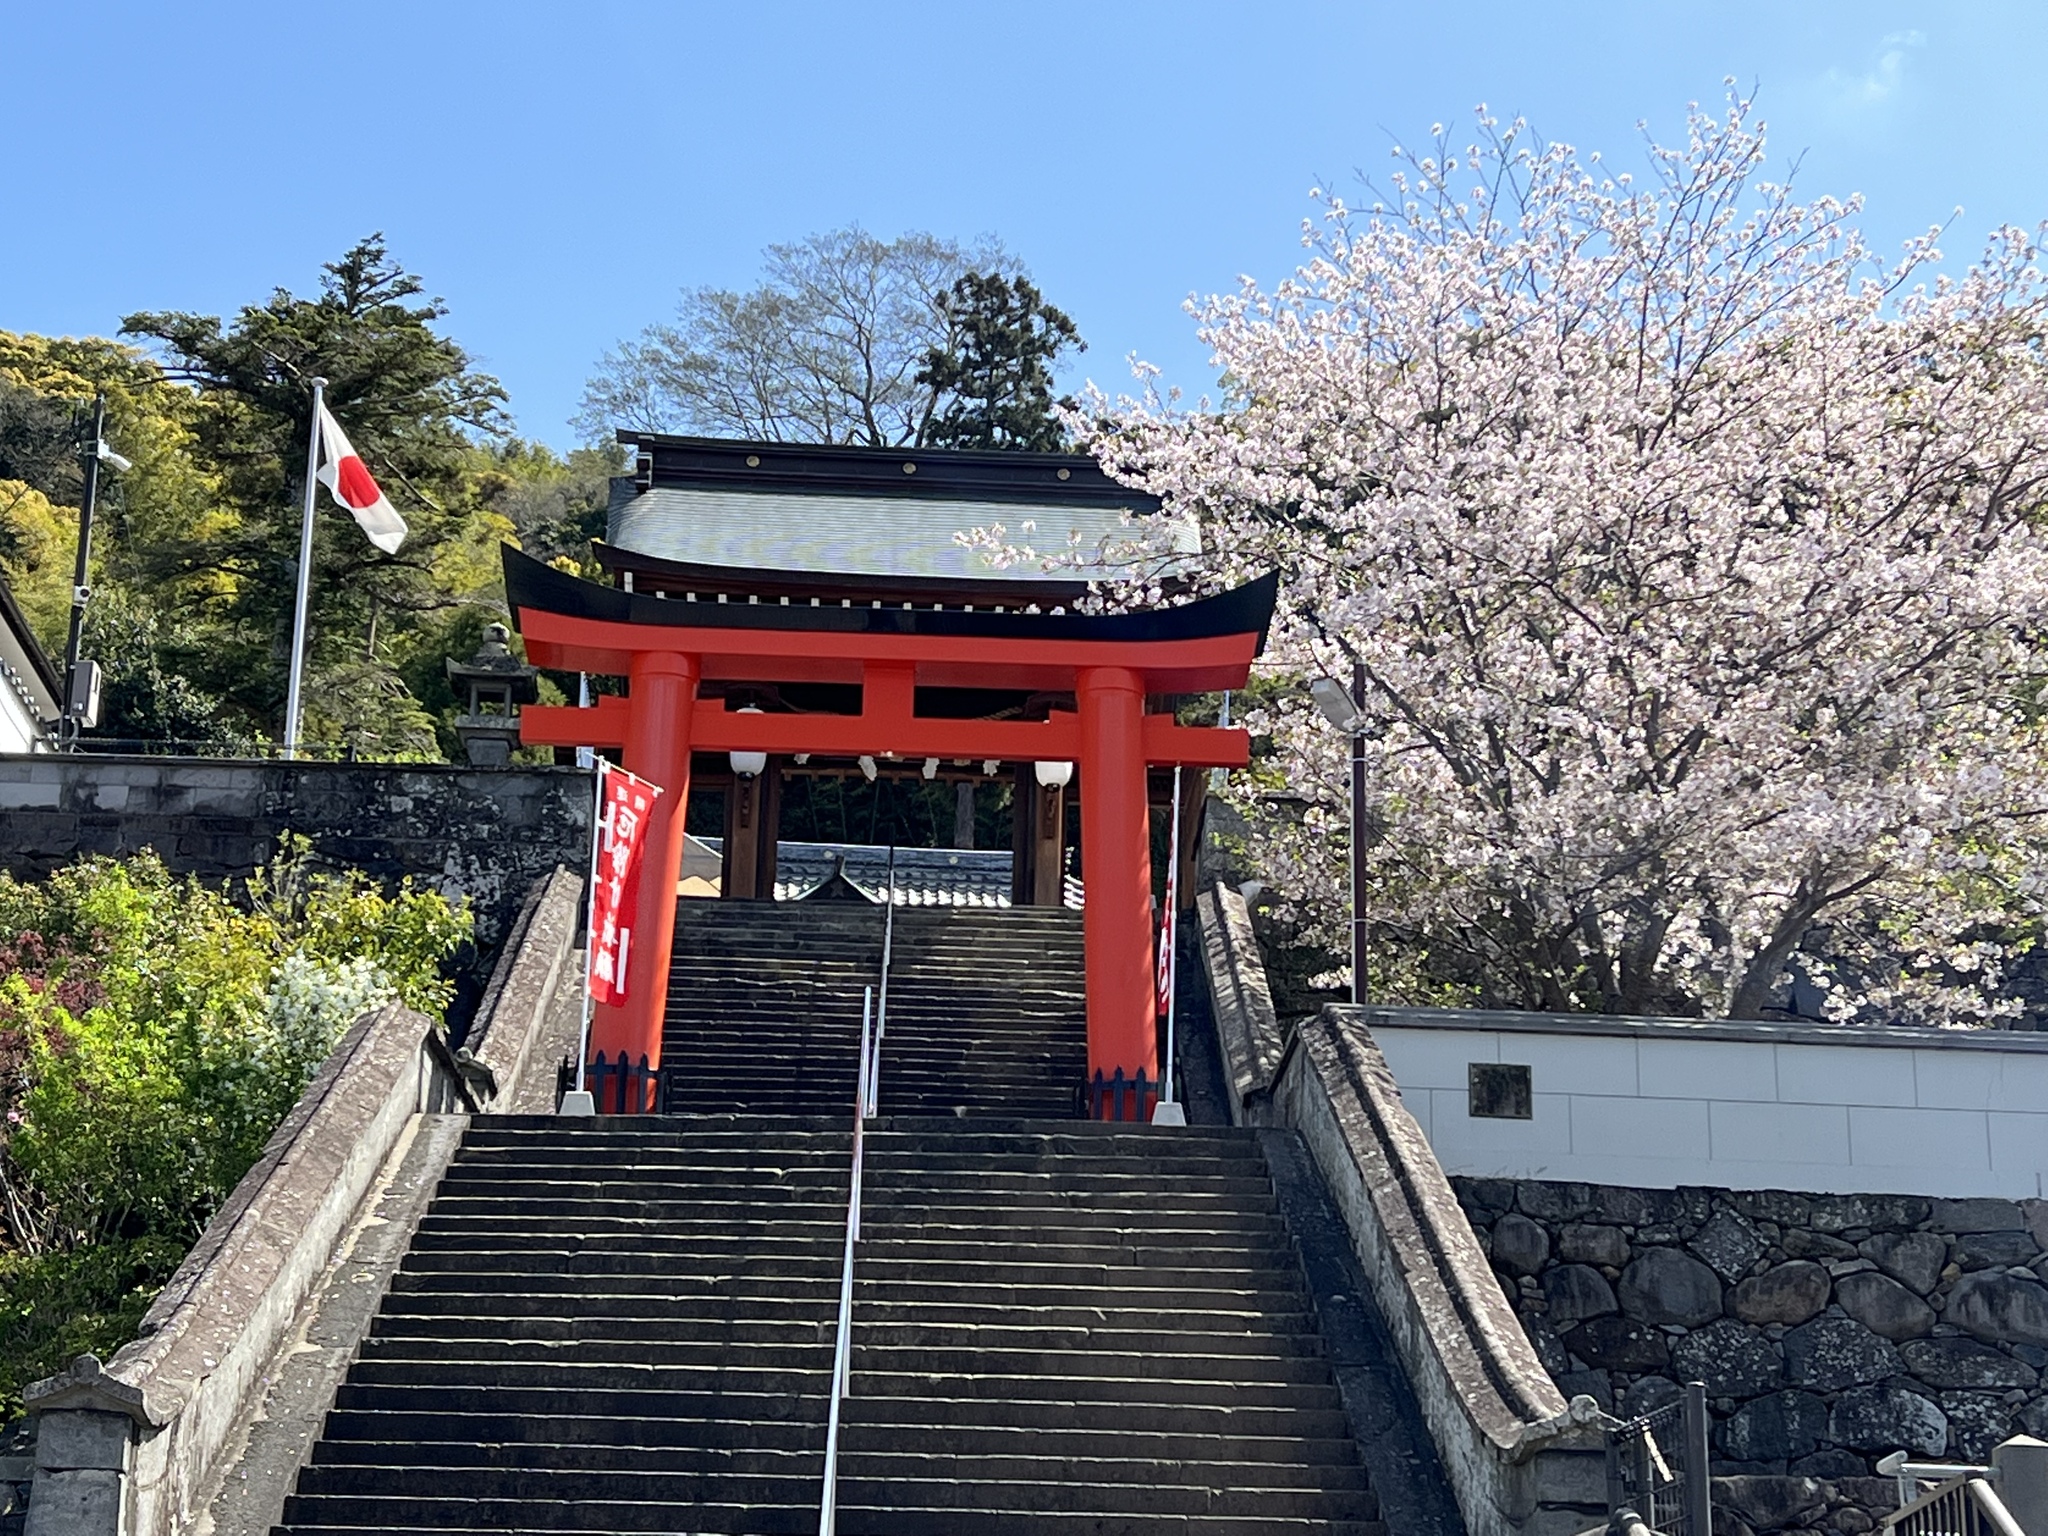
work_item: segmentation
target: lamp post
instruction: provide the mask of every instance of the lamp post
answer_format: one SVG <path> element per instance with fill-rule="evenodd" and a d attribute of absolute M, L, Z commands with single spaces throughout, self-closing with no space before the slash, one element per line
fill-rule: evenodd
<path fill-rule="evenodd" d="M 1354 666 L 1351 689 L 1328 677 L 1316 678 L 1308 689 L 1322 715 L 1349 738 L 1350 802 L 1351 934 L 1352 1002 L 1362 1005 L 1369 1002 L 1368 961 L 1369 925 L 1366 907 L 1367 885 L 1364 734 L 1369 722 L 1363 711 L 1365 686 L 1362 667 Z"/>

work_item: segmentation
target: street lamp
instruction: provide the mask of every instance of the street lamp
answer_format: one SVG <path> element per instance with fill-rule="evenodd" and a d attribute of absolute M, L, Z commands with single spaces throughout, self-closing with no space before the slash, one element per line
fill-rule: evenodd
<path fill-rule="evenodd" d="M 1364 734 L 1370 723 L 1363 711 L 1364 681 L 1362 668 L 1354 668 L 1353 688 L 1347 689 L 1335 679 L 1320 676 L 1309 684 L 1309 694 L 1324 717 L 1350 740 L 1351 965 L 1352 969 L 1352 1002 L 1363 1005 L 1369 1001 L 1367 971 L 1369 926 L 1365 906 L 1367 893 Z"/>

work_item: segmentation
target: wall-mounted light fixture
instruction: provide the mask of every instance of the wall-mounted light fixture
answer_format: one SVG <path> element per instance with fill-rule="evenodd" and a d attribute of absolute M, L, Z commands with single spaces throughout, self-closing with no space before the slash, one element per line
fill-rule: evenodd
<path fill-rule="evenodd" d="M 1070 761 L 1041 761 L 1034 763 L 1034 771 L 1037 782 L 1046 789 L 1063 789 L 1071 782 L 1075 765 Z"/>

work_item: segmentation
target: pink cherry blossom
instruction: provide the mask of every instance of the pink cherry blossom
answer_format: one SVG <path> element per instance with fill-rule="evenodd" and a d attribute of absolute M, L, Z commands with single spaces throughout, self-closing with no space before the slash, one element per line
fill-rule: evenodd
<path fill-rule="evenodd" d="M 1093 397 L 1074 420 L 1112 473 L 1165 499 L 1160 529 L 1192 517 L 1203 529 L 1202 583 L 1220 588 L 1278 566 L 1285 587 L 1266 666 L 1274 680 L 1362 676 L 1369 729 L 1374 931 L 1390 958 L 1380 985 L 1417 1000 L 1756 1016 L 1797 967 L 1819 980 L 1833 1017 L 1982 1022 L 2010 1012 L 2008 965 L 2036 929 L 2048 793 L 2042 695 L 2048 610 L 2043 474 L 2048 472 L 2048 305 L 2032 236 L 2004 228 L 1969 270 L 1938 278 L 1932 232 L 1885 265 L 1859 239 L 1853 202 L 1801 201 L 1767 177 L 1763 130 L 1745 99 L 1717 115 L 1694 109 L 1683 146 L 1651 149 L 1652 174 L 1634 181 L 1481 115 L 1475 142 L 1403 157 L 1380 206 L 1356 213 L 1328 195 L 1295 275 L 1191 306 L 1227 389 L 1219 403 Z M 1232 791 L 1254 810 L 1262 871 L 1337 949 L 1346 916 L 1347 747 L 1294 688 L 1282 688 L 1249 719 L 1275 755 Z"/>

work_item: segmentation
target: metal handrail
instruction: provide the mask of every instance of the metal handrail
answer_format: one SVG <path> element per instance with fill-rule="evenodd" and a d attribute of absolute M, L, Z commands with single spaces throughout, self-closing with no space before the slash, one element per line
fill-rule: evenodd
<path fill-rule="evenodd" d="M 895 865 L 895 848 L 893 842 L 889 847 L 884 940 L 882 955 L 874 1045 L 875 1058 L 878 1065 L 882 1039 L 886 1030 L 889 980 L 893 946 L 893 925 L 896 900 Z M 867 1092 L 861 1101 L 865 1114 L 870 1117 L 878 1114 L 878 1083 L 870 1078 Z"/>
<path fill-rule="evenodd" d="M 1896 1531 L 1901 1536 L 2026 1536 L 1988 1480 L 1991 1468 L 1959 1467 L 1953 1475 L 1882 1519 L 1880 1529 L 1888 1536 Z M 1904 1475 L 1903 1466 L 1894 1466 L 1895 1475 Z"/>
<path fill-rule="evenodd" d="M 854 1263 L 862 1216 L 864 1158 L 864 1126 L 878 1095 L 881 1036 L 875 1005 L 875 988 L 864 988 L 862 1028 L 854 1110 L 850 1185 L 822 1486 L 819 1536 L 834 1536 L 836 1525 L 837 1462 L 843 1399 L 849 1395 Z"/>
<path fill-rule="evenodd" d="M 1975 1475 L 1995 1481 L 1999 1474 L 1995 1467 L 1966 1463 L 1912 1460 L 1908 1452 L 1899 1450 L 1882 1457 L 1875 1465 L 1879 1475 L 1894 1478 L 1900 1510 L 1916 1502 L 1923 1492 L 1922 1484 L 1945 1483 L 1962 1476 Z"/>

